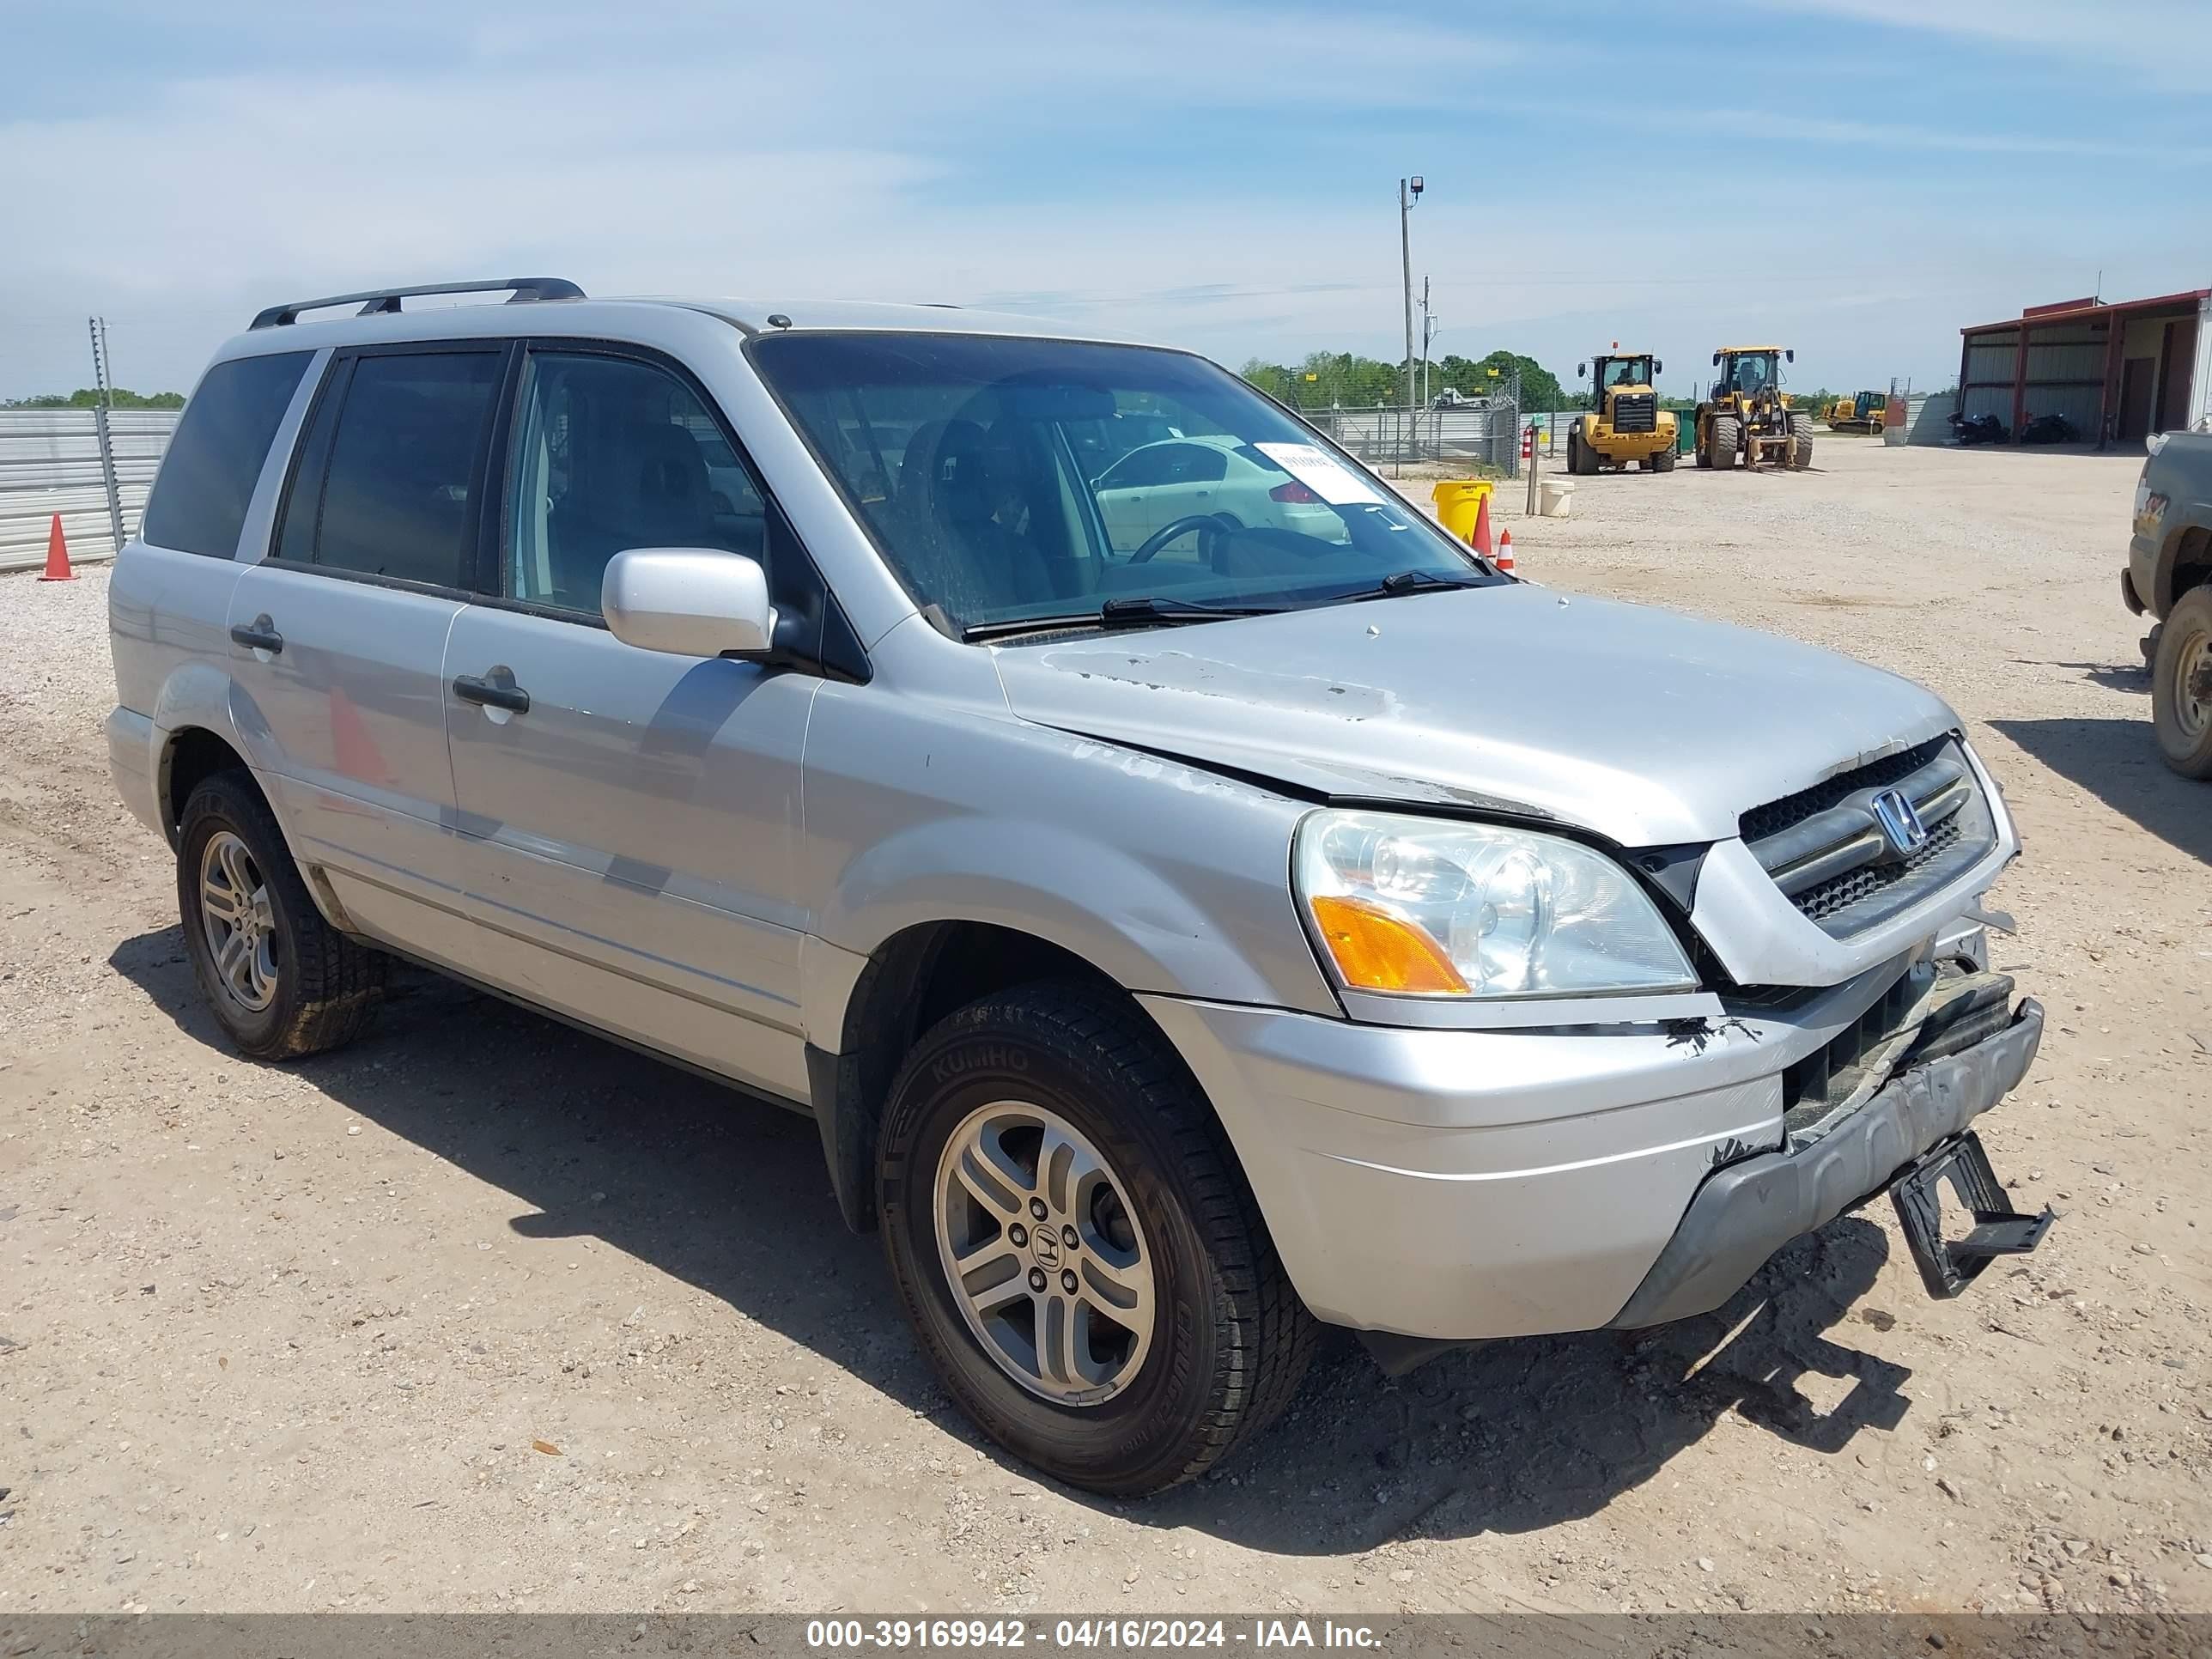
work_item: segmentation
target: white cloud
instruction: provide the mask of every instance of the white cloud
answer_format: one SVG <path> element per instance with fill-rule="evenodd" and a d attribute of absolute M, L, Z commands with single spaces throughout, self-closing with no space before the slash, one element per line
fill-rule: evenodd
<path fill-rule="evenodd" d="M 2124 191 L 2065 204 L 2060 238 L 2041 159 L 2178 159 L 2151 139 L 2075 119 L 1986 132 L 1954 117 L 1888 126 L 1863 114 L 1747 117 L 1769 140 L 1723 173 L 1696 165 L 1688 137 L 1708 112 L 1639 106 L 1650 142 L 1562 167 L 1510 142 L 1570 120 L 1603 40 L 1548 41 L 1521 22 L 1502 40 L 1443 21 L 1278 8 L 1086 8 L 973 0 L 956 17 L 856 0 L 740 13 L 701 0 L 619 9 L 556 1 L 497 12 L 392 0 L 365 21 L 344 14 L 215 0 L 192 15 L 210 75 L 137 58 L 128 96 L 59 96 L 63 114 L 0 119 L 0 165 L 17 234 L 0 250 L 0 396 L 81 383 L 85 313 L 110 316 L 119 378 L 137 386 L 187 385 L 213 344 L 270 301 L 392 282 L 526 270 L 571 276 L 592 290 L 935 299 L 1080 315 L 1239 359 L 1334 345 L 1394 356 L 1399 321 L 1395 179 L 1424 165 L 1432 188 L 1413 219 L 1417 270 L 1434 275 L 1444 349 L 1474 354 L 1506 343 L 1566 363 L 1614 335 L 1648 339 L 1688 367 L 1720 335 L 1751 328 L 1799 344 L 1801 369 L 1836 382 L 1955 362 L 1955 327 L 2085 283 L 2128 246 L 2171 289 L 2180 231 L 2148 246 Z M 112 40 L 175 14 L 82 2 Z M 1954 183 L 1922 155 L 1990 158 L 1976 179 Z M 1868 270 L 1896 300 L 1865 301 Z M 1888 0 L 1830 0 L 1873 16 Z"/>

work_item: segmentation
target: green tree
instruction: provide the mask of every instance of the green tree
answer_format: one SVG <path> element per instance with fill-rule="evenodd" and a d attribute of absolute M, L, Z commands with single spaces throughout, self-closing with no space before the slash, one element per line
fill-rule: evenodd
<path fill-rule="evenodd" d="M 1242 377 L 1255 387 L 1280 402 L 1296 407 L 1300 406 L 1297 373 L 1291 368 L 1255 358 L 1247 362 L 1240 371 Z"/>
<path fill-rule="evenodd" d="M 1246 380 L 1281 400 L 1297 408 L 1360 407 L 1402 404 L 1405 396 L 1405 362 L 1387 362 L 1352 354 L 1322 351 L 1310 354 L 1293 368 L 1252 359 L 1242 370 Z M 1523 409 L 1542 410 L 1568 407 L 1558 379 L 1531 358 L 1500 349 L 1476 361 L 1452 354 L 1430 362 L 1429 391 L 1432 398 L 1449 390 L 1472 398 L 1510 390 L 1518 371 Z M 1500 373 L 1493 379 L 1487 371 L 1495 366 Z"/>
<path fill-rule="evenodd" d="M 72 408 L 87 409 L 96 407 L 101 401 L 100 393 L 94 388 L 80 388 L 69 394 L 40 394 L 21 399 L 0 401 L 0 408 L 27 410 Z M 143 394 L 119 387 L 112 389 L 110 395 L 111 406 L 120 409 L 175 410 L 182 407 L 185 400 L 183 393 L 172 392 Z"/>

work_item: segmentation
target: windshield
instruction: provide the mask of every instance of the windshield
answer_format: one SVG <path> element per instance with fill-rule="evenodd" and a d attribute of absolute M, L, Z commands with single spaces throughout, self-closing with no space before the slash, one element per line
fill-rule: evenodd
<path fill-rule="evenodd" d="M 1613 358 L 1602 369 L 1602 385 L 1608 386 L 1650 385 L 1652 380 L 1650 357 Z"/>
<path fill-rule="evenodd" d="M 1297 608 L 1376 592 L 1384 578 L 1400 577 L 1391 593 L 1422 586 L 1407 573 L 1470 586 L 1498 581 L 1458 544 L 1272 403 L 1219 368 L 1181 353 L 1133 346 L 954 334 L 792 333 L 755 339 L 751 356 L 919 605 L 935 605 L 956 630 L 1097 613 L 1114 599 L 1239 611 Z"/>
<path fill-rule="evenodd" d="M 1747 393 L 1754 393 L 1778 382 L 1776 354 L 1770 352 L 1744 354 L 1735 359 L 1730 389 Z"/>

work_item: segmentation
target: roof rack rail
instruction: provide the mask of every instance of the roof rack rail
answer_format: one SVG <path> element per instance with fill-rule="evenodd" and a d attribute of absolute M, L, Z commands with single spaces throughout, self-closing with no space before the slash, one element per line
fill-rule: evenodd
<path fill-rule="evenodd" d="M 257 314 L 249 326 L 253 330 L 295 324 L 302 312 L 353 304 L 362 306 L 357 315 L 399 314 L 404 297 L 514 290 L 509 302 L 585 298 L 584 291 L 572 281 L 556 277 L 536 276 L 416 285 L 361 292 L 295 301 L 268 307 Z"/>

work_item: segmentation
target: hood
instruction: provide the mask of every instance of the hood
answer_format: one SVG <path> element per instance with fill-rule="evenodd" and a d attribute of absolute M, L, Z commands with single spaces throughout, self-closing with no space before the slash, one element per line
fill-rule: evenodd
<path fill-rule="evenodd" d="M 1723 623 L 1524 584 L 1321 607 L 1297 612 L 996 650 L 997 668 L 1012 708 L 1020 717 L 1063 730 L 1261 776 L 1327 798 L 1448 805 L 1576 824 L 1631 848 L 1733 838 L 1740 812 L 1955 726 L 1955 717 L 1936 696 L 1907 680 L 1832 653 Z"/>

